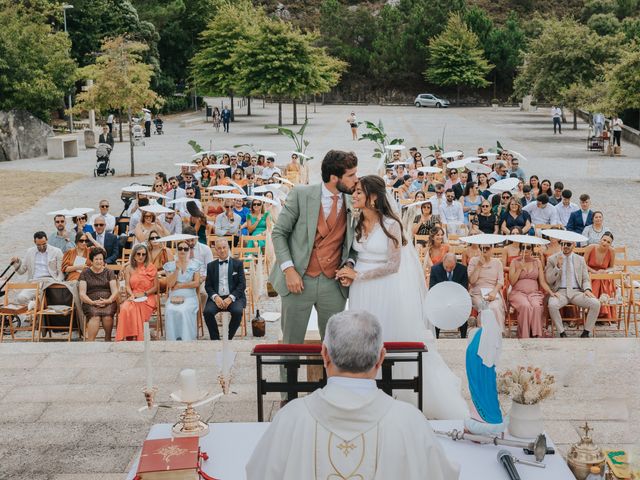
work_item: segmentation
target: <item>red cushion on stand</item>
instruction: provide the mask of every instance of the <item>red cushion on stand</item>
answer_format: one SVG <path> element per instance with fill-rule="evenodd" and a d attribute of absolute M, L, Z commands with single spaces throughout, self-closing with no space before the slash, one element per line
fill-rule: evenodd
<path fill-rule="evenodd" d="M 312 354 L 320 354 L 321 348 L 321 344 L 262 344 L 254 346 L 253 353 L 256 354 L 280 354 L 289 353 Z"/>
<path fill-rule="evenodd" d="M 393 350 L 414 349 L 424 349 L 425 347 L 424 342 L 384 342 L 384 346 L 386 350 Z"/>

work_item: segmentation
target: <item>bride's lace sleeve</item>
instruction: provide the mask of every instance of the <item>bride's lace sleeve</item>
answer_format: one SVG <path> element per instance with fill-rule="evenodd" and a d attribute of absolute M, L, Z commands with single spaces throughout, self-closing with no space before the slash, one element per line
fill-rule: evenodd
<path fill-rule="evenodd" d="M 401 250 L 402 246 L 401 239 L 401 234 L 400 225 L 395 221 L 387 225 L 387 230 L 393 237 L 397 239 L 397 245 L 390 237 L 387 242 L 388 246 L 388 254 L 387 261 L 379 267 L 365 272 L 358 273 L 356 280 L 369 280 L 381 277 L 395 273 L 399 271 L 401 259 Z"/>

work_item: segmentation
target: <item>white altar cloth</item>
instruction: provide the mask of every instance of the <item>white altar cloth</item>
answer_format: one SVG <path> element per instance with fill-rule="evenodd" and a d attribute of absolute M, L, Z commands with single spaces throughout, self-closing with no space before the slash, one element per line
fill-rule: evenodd
<path fill-rule="evenodd" d="M 210 433 L 200 439 L 200 449 L 209 455 L 209 460 L 202 462 L 204 472 L 221 480 L 246 480 L 245 467 L 256 445 L 270 424 L 269 423 L 210 423 Z M 460 480 L 499 480 L 508 478 L 503 468 L 496 459 L 497 452 L 502 449 L 506 449 L 519 458 L 533 460 L 533 456 L 524 455 L 522 449 L 490 445 L 478 445 L 463 441 L 456 442 L 444 437 L 438 437 L 448 457 L 462 466 Z M 576 480 L 558 451 L 557 452 L 553 455 L 547 455 L 544 460 L 546 469 L 516 464 L 522 480 Z M 171 424 L 157 424 L 152 427 L 146 439 L 171 438 Z M 446 431 L 463 428 L 462 422 L 456 420 L 430 421 L 433 429 Z M 132 480 L 136 473 L 139 457 L 139 452 L 127 479 Z M 548 439 L 549 447 L 554 444 Z"/>

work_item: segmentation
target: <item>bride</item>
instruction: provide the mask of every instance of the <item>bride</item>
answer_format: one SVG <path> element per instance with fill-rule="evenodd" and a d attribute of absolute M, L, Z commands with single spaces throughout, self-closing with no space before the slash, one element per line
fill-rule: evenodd
<path fill-rule="evenodd" d="M 375 175 L 361 177 L 353 194 L 353 207 L 361 212 L 355 228 L 356 235 L 353 247 L 358 253 L 357 262 L 354 268 L 345 267 L 337 272 L 337 277 L 343 285 L 350 285 L 349 309 L 369 311 L 375 315 L 382 324 L 384 341 L 421 341 L 427 344 L 429 352 L 423 356 L 425 364 L 423 368 L 423 411 L 428 418 L 453 419 L 465 418 L 468 414 L 468 408 L 460 393 L 460 381 L 450 370 L 436 351 L 432 328 L 425 314 L 425 298 L 427 290 L 423 274 L 415 248 L 407 241 L 398 215 L 394 209 L 395 202 L 389 199 L 383 178 Z M 403 399 L 415 401 L 415 396 L 407 391 L 400 391 L 398 396 Z M 417 367 L 413 367 L 408 364 L 395 364 L 394 371 L 411 367 L 415 376 Z M 413 375 L 410 371 L 402 370 L 402 377 Z"/>

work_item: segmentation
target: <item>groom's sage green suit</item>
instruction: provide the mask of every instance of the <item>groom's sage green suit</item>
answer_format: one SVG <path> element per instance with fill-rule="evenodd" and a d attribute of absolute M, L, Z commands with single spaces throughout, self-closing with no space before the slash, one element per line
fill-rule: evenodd
<path fill-rule="evenodd" d="M 284 343 L 303 343 L 312 307 L 316 308 L 320 333 L 323 338 L 327 321 L 334 314 L 344 310 L 349 288 L 342 287 L 334 278 L 335 271 L 350 258 L 355 265 L 356 253 L 351 249 L 354 235 L 351 211 L 351 196 L 342 194 L 333 196 L 335 205 L 329 215 L 325 215 L 322 205 L 323 184 L 295 187 L 289 194 L 285 205 L 272 232 L 272 237 L 276 258 L 269 280 L 277 293 L 281 296 L 282 308 L 281 320 Z M 289 292 L 282 268 L 291 264 L 303 279 L 304 290 L 297 294 Z M 337 207 L 338 197 L 342 198 L 341 207 Z M 330 193 L 325 188 L 325 195 Z"/>

